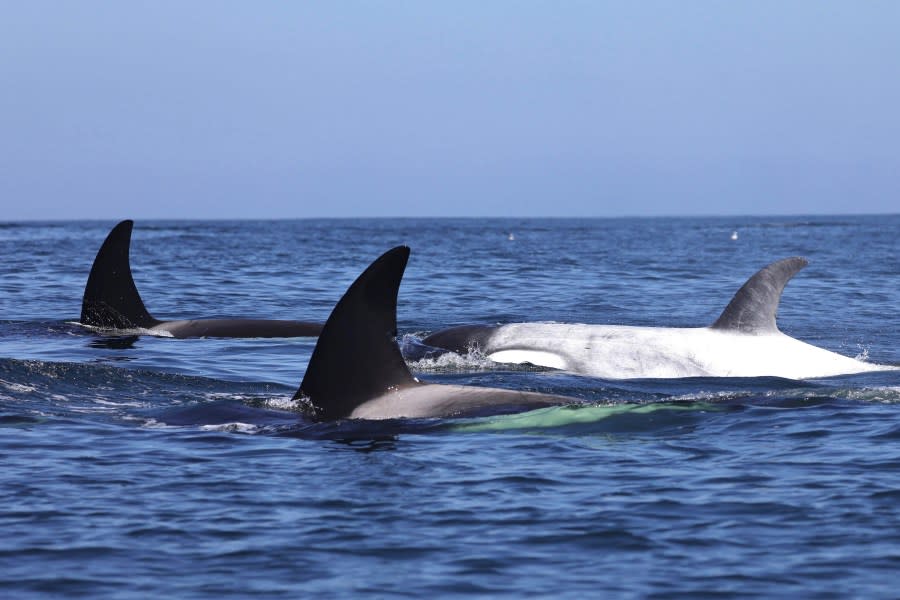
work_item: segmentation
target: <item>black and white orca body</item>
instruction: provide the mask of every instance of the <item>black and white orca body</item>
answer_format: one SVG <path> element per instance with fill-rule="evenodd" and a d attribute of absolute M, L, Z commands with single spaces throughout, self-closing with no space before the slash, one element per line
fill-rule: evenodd
<path fill-rule="evenodd" d="M 293 399 L 306 399 L 318 420 L 413 418 L 438 418 L 516 412 L 550 406 L 578 403 L 578 399 L 560 396 L 501 389 L 422 383 L 411 375 L 396 341 L 396 311 L 398 290 L 409 256 L 409 247 L 401 246 L 387 252 L 371 264 L 350 287 L 335 307 L 320 335 L 301 384 Z"/>
<path fill-rule="evenodd" d="M 897 368 L 869 363 L 816 347 L 786 335 L 777 329 L 776 313 L 783 290 L 788 281 L 808 263 L 804 258 L 792 257 L 775 262 L 760 270 L 744 284 L 714 324 L 708 327 L 680 328 L 553 323 L 519 323 L 494 326 L 469 325 L 438 331 L 422 340 L 426 346 L 464 353 L 476 348 L 491 360 L 502 363 L 529 363 L 607 379 L 652 378 L 774 376 L 795 379 L 806 379 Z"/>
<path fill-rule="evenodd" d="M 134 283 L 130 266 L 130 243 L 133 221 L 125 220 L 116 225 L 108 235 L 96 256 L 85 288 L 80 319 L 81 324 L 101 331 L 112 330 L 179 338 L 214 337 L 238 338 L 251 337 L 308 337 L 318 335 L 323 325 L 317 323 L 285 320 L 247 319 L 205 319 L 164 321 L 154 318 L 147 310 Z"/>

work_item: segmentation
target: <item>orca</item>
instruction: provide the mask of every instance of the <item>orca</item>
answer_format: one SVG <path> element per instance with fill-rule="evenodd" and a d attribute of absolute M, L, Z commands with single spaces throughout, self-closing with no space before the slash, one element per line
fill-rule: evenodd
<path fill-rule="evenodd" d="M 333 309 L 317 341 L 301 384 L 293 399 L 306 404 L 315 420 L 427 418 L 444 418 L 519 412 L 551 406 L 576 404 L 581 401 L 576 398 L 504 389 L 423 383 L 411 375 L 397 343 L 396 311 L 398 291 L 410 252 L 407 246 L 398 246 L 379 257 L 357 278 Z"/>
<path fill-rule="evenodd" d="M 420 342 L 434 349 L 464 353 L 477 349 L 490 360 L 501 363 L 527 363 L 605 379 L 710 377 L 751 377 L 772 376 L 798 380 L 894 369 L 899 367 L 869 363 L 822 349 L 786 335 L 776 326 L 776 313 L 784 287 L 793 276 L 809 263 L 804 257 L 790 257 L 775 262 L 761 269 L 742 286 L 712 326 L 687 328 L 551 323 L 518 323 L 498 325 L 464 325 L 434 332 Z"/>
<path fill-rule="evenodd" d="M 134 283 L 130 266 L 130 243 L 133 226 L 133 220 L 123 220 L 112 229 L 97 253 L 87 281 L 83 297 L 80 324 L 100 331 L 113 330 L 125 330 L 177 338 L 217 337 L 230 338 L 261 337 L 310 337 L 318 335 L 322 327 L 320 323 L 285 320 L 247 319 L 197 319 L 164 321 L 154 318 L 147 310 Z"/>

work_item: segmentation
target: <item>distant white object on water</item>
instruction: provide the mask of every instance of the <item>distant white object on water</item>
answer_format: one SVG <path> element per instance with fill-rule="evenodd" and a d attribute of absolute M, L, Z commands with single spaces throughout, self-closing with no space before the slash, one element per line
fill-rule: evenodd
<path fill-rule="evenodd" d="M 732 241 L 733 240 L 737 240 L 738 238 L 738 233 L 737 231 L 733 231 L 730 237 Z"/>
<path fill-rule="evenodd" d="M 509 232 L 508 235 L 508 240 L 511 241 L 515 240 L 515 236 L 514 235 L 512 232 Z"/>

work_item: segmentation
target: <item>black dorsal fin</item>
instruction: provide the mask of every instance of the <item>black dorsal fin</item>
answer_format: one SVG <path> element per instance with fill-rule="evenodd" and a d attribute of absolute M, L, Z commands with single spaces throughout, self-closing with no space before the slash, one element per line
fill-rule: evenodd
<path fill-rule="evenodd" d="M 310 360 L 303 380 L 294 398 L 307 397 L 315 408 L 317 418 L 330 420 L 348 417 L 357 406 L 384 393 L 393 387 L 415 383 L 396 343 L 396 312 L 398 291 L 410 252 L 408 247 L 400 246 L 388 251 L 372 263 L 354 282 L 336 305 L 324 326 Z"/>
<path fill-rule="evenodd" d="M 763 268 L 750 278 L 739 290 L 711 328 L 754 334 L 777 332 L 776 315 L 780 299 L 785 286 L 792 277 L 809 263 L 803 257 L 792 257 L 777 261 Z"/>
<path fill-rule="evenodd" d="M 111 230 L 96 256 L 85 289 L 80 320 L 82 324 L 105 328 L 126 329 L 151 327 L 159 323 L 147 311 L 134 283 L 130 267 L 129 252 L 133 220 L 123 220 Z"/>

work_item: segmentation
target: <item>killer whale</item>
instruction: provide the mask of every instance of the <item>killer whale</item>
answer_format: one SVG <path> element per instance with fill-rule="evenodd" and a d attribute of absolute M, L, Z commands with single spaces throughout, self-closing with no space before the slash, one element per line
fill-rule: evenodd
<path fill-rule="evenodd" d="M 396 312 L 398 291 L 410 252 L 407 246 L 398 246 L 381 255 L 354 281 L 332 311 L 317 341 L 301 384 L 293 398 L 307 404 L 314 419 L 324 421 L 347 419 L 439 418 L 518 412 L 550 406 L 580 403 L 577 398 L 492 388 L 424 383 L 412 376 L 397 344 Z"/>
<path fill-rule="evenodd" d="M 165 321 L 154 318 L 147 310 L 134 282 L 130 266 L 130 243 L 133 226 L 133 220 L 123 220 L 110 231 L 95 257 L 84 291 L 80 321 L 82 325 L 99 330 L 127 330 L 179 338 L 214 337 L 236 338 L 251 337 L 309 337 L 318 335 L 322 327 L 320 323 L 298 321 L 236 318 L 220 319 L 198 319 Z"/>
<path fill-rule="evenodd" d="M 499 325 L 464 325 L 435 332 L 421 340 L 425 346 L 462 354 L 476 348 L 491 360 L 502 363 L 529 363 L 607 379 L 776 376 L 792 379 L 806 379 L 893 369 L 898 367 L 868 363 L 817 347 L 784 334 L 777 328 L 776 315 L 783 290 L 792 277 L 809 263 L 804 257 L 791 257 L 774 262 L 754 274 L 738 291 L 716 321 L 708 327 L 680 328 L 551 323 L 518 323 Z"/>

